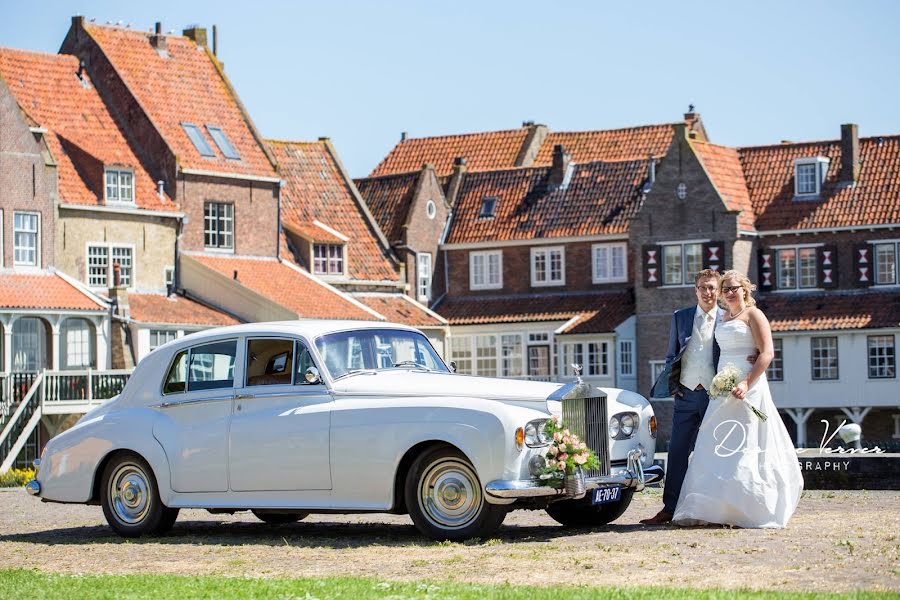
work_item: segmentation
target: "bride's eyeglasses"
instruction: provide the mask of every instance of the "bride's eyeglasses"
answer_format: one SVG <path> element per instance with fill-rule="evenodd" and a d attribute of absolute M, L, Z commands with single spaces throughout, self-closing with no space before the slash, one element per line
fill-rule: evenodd
<path fill-rule="evenodd" d="M 742 286 L 738 285 L 736 286 L 723 286 L 722 288 L 723 294 L 733 293 L 742 288 Z"/>

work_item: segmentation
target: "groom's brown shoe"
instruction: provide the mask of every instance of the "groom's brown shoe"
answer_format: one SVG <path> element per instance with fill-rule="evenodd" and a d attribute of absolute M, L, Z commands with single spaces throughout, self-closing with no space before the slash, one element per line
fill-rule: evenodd
<path fill-rule="evenodd" d="M 662 510 L 653 517 L 646 519 L 640 520 L 640 524 L 651 525 L 661 525 L 666 524 L 671 522 L 674 514 Z"/>

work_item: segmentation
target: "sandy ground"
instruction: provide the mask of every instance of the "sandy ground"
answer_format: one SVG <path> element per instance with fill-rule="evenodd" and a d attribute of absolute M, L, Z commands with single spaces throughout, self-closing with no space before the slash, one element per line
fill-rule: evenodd
<path fill-rule="evenodd" d="M 565 530 L 542 512 L 517 511 L 510 514 L 495 538 L 465 543 L 435 543 L 420 536 L 405 515 L 314 515 L 297 524 L 271 528 L 248 513 L 213 515 L 199 510 L 183 510 L 171 534 L 155 539 L 125 540 L 114 535 L 106 525 L 100 507 L 41 503 L 19 490 L 1 490 L 0 495 L 0 565 L 66 573 L 140 573 L 213 574 L 270 577 L 354 575 L 388 579 L 551 585 L 559 582 L 558 572 L 566 570 L 570 585 L 643 585 L 835 591 L 866 590 L 900 591 L 900 492 L 806 491 L 788 530 L 748 530 L 717 528 L 646 527 L 636 522 L 655 513 L 662 503 L 659 490 L 648 490 L 636 496 L 623 518 L 604 529 L 590 532 Z"/>

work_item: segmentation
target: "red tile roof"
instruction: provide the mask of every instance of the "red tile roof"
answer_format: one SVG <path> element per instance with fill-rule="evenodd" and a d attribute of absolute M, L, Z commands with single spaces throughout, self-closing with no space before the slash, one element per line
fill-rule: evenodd
<path fill-rule="evenodd" d="M 149 33 L 114 27 L 98 26 L 85 23 L 85 30 L 96 42 L 161 134 L 184 168 L 267 177 L 276 177 L 275 170 L 256 135 L 250 118 L 242 109 L 219 63 L 209 50 L 199 46 L 188 37 L 167 35 L 167 56 L 161 56 L 151 44 Z M 185 122 L 197 125 L 217 156 L 208 158 L 201 156 L 181 126 Z M 207 125 L 220 127 L 239 156 L 240 160 L 225 158 L 206 129 Z"/>
<path fill-rule="evenodd" d="M 550 132 L 544 140 L 532 166 L 551 166 L 554 146 L 561 144 L 576 163 L 602 161 L 645 160 L 651 155 L 658 159 L 665 155 L 672 141 L 674 133 L 674 124 L 660 124 L 619 129 L 571 132 Z"/>
<path fill-rule="evenodd" d="M 317 221 L 347 237 L 348 275 L 355 280 L 399 281 L 399 273 L 388 256 L 388 251 L 375 232 L 376 224 L 369 221 L 351 189 L 353 182 L 347 180 L 327 142 L 291 142 L 268 140 L 268 145 L 279 165 L 281 174 L 286 183 L 282 190 L 282 221 L 287 229 L 314 241 L 345 243 L 315 222 Z"/>
<path fill-rule="evenodd" d="M 859 292 L 816 294 L 791 294 L 773 293 L 765 295 L 759 302 L 759 306 L 769 318 L 773 332 L 892 328 L 900 327 L 900 292 L 881 292 L 867 291 Z"/>
<path fill-rule="evenodd" d="M 45 271 L 25 274 L 5 272 L 0 272 L 0 308 L 17 309 L 87 310 L 94 311 L 106 310 L 107 306 L 94 300 L 88 295 L 58 275 Z"/>
<path fill-rule="evenodd" d="M 362 302 L 386 318 L 390 322 L 405 324 L 415 327 L 442 327 L 447 325 L 446 320 L 430 311 L 423 305 L 417 302 L 408 296 L 401 294 L 375 293 L 353 293 L 353 297 Z"/>
<path fill-rule="evenodd" d="M 601 293 L 533 294 L 520 296 L 470 297 L 450 297 L 434 309 L 449 321 L 450 325 L 488 324 L 525 322 L 567 321 L 575 317 L 580 319 L 568 327 L 565 333 L 609 333 L 634 313 L 634 300 L 630 290 Z"/>
<path fill-rule="evenodd" d="M 350 319 L 376 321 L 380 318 L 360 306 L 347 296 L 328 286 L 297 267 L 293 268 L 274 259 L 233 257 L 223 257 L 192 254 L 188 257 L 232 280 L 237 273 L 236 283 L 249 289 L 296 313 L 298 318 L 321 319 Z"/>
<path fill-rule="evenodd" d="M 792 230 L 900 223 L 900 136 L 860 138 L 859 147 L 862 162 L 858 181 L 852 188 L 840 185 L 841 149 L 839 141 L 797 143 L 738 148 L 750 197 L 756 217 L 756 225 L 759 230 Z M 794 160 L 798 158 L 812 158 L 818 156 L 829 157 L 830 163 L 820 200 L 794 200 Z"/>
<path fill-rule="evenodd" d="M 688 140 L 713 184 L 726 205 L 730 210 L 741 211 L 738 220 L 739 229 L 743 231 L 755 231 L 755 217 L 737 149 L 694 140 Z"/>
<path fill-rule="evenodd" d="M 465 157 L 469 171 L 510 168 L 514 166 L 529 132 L 528 128 L 521 129 L 419 138 L 409 138 L 398 143 L 372 172 L 369 176 L 379 176 L 420 170 L 425 163 L 433 165 L 438 176 L 451 174 L 454 158 Z"/>
<path fill-rule="evenodd" d="M 421 172 L 421 170 L 407 173 L 360 179 L 355 180 L 356 185 L 374 217 L 390 243 L 404 240 L 403 227 L 407 219 Z"/>
<path fill-rule="evenodd" d="M 641 208 L 641 197 L 639 186 L 646 176 L 646 161 L 607 163 L 599 162 L 576 165 L 568 188 L 548 192 L 546 184 L 550 168 L 524 168 L 468 174 L 464 179 L 457 201 L 447 243 L 466 243 L 493 240 L 527 240 L 539 237 L 544 238 L 627 233 L 630 218 Z M 494 218 L 479 217 L 484 197 L 497 198 Z"/>
<path fill-rule="evenodd" d="M 176 211 L 176 205 L 167 197 L 160 199 L 154 179 L 145 168 L 127 139 L 123 131 L 101 99 L 87 73 L 82 73 L 84 84 L 78 79 L 79 61 L 74 56 L 46 54 L 0 48 L 0 75 L 30 122 L 47 130 L 45 137 L 51 153 L 58 166 L 58 190 L 61 203 L 105 206 L 105 166 L 121 166 L 134 170 L 134 203 L 139 209 Z"/>
<path fill-rule="evenodd" d="M 223 326 L 236 324 L 240 321 L 227 314 L 185 297 L 176 295 L 169 296 L 153 294 L 137 294 L 131 293 L 129 297 L 130 315 L 132 319 L 141 323 L 198 325 L 207 326 Z"/>

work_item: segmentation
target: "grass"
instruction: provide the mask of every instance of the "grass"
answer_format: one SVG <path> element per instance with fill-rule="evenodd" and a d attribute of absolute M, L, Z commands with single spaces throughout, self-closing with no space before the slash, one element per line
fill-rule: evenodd
<path fill-rule="evenodd" d="M 564 597 L 568 600 L 603 598 L 644 600 L 681 599 L 724 600 L 733 598 L 822 600 L 836 598 L 880 599 L 897 597 L 892 593 L 862 592 L 853 594 L 803 593 L 767 591 L 763 592 L 683 589 L 651 587 L 624 588 L 604 587 L 569 587 L 564 590 L 559 588 L 500 585 L 476 585 L 441 582 L 390 582 L 357 577 L 277 579 L 265 579 L 212 576 L 136 575 L 61 575 L 16 569 L 0 571 L 0 598 L 63 598 L 67 600 L 147 598 L 162 599 L 211 598 L 295 598 L 314 599 L 339 598 L 444 599 L 549 600 Z M 577 582 L 577 574 L 566 581 Z"/>

